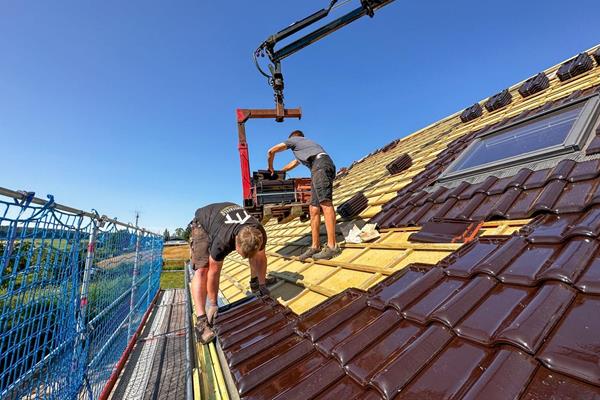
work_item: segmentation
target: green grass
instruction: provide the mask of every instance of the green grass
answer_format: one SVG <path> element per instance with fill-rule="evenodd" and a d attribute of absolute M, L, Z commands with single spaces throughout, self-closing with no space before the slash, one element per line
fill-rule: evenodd
<path fill-rule="evenodd" d="M 184 288 L 184 271 L 177 271 L 175 272 L 162 272 L 160 280 L 160 285 L 161 289 L 167 289 Z"/>

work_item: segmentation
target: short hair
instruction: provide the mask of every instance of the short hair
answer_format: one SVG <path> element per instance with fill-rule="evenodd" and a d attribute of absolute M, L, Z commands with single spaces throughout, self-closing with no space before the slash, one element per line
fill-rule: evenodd
<path fill-rule="evenodd" d="M 294 136 L 300 137 L 304 137 L 304 133 L 300 130 L 295 130 L 289 135 L 289 139 L 290 138 Z"/>
<path fill-rule="evenodd" d="M 236 237 L 236 244 L 239 249 L 243 258 L 250 258 L 254 256 L 259 250 L 262 246 L 263 242 L 263 235 L 261 231 L 257 228 L 252 226 L 244 226 L 239 232 Z"/>

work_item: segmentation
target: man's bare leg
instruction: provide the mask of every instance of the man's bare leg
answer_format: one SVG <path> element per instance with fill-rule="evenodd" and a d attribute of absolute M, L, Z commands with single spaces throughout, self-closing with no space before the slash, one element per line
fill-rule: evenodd
<path fill-rule="evenodd" d="M 320 207 L 310 205 L 309 209 L 312 240 L 311 248 L 316 249 L 320 248 L 320 231 L 321 215 L 321 211 Z"/>
<path fill-rule="evenodd" d="M 207 284 L 208 268 L 198 268 L 195 272 L 191 282 L 192 288 L 192 294 L 194 302 L 196 315 L 201 316 L 205 315 L 206 306 L 207 288 Z"/>
<path fill-rule="evenodd" d="M 327 243 L 330 248 L 334 248 L 337 242 L 336 239 L 335 224 L 336 226 L 336 213 L 333 205 L 331 201 L 326 201 L 321 203 L 321 207 L 323 211 L 326 229 L 327 235 Z"/>

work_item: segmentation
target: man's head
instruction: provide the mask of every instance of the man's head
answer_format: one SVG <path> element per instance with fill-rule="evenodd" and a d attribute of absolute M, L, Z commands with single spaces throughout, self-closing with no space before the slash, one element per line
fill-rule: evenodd
<path fill-rule="evenodd" d="M 236 251 L 244 258 L 252 258 L 259 250 L 262 246 L 263 242 L 263 236 L 260 230 L 255 227 L 251 226 L 244 226 L 239 232 L 236 236 Z"/>
<path fill-rule="evenodd" d="M 304 137 L 304 133 L 303 132 L 299 130 L 296 130 L 290 133 L 289 138 L 294 137 Z"/>

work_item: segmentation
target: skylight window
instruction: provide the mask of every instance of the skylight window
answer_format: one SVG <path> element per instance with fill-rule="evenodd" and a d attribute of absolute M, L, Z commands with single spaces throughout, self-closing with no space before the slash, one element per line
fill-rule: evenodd
<path fill-rule="evenodd" d="M 518 123 L 491 132 L 476 138 L 458 159 L 454 161 L 442 175 L 439 181 L 444 181 L 489 170 L 512 166 L 519 164 L 579 150 L 587 137 L 590 123 L 598 107 L 598 98 L 594 97 L 586 101 L 582 101 L 576 104 L 553 110 Z"/>

